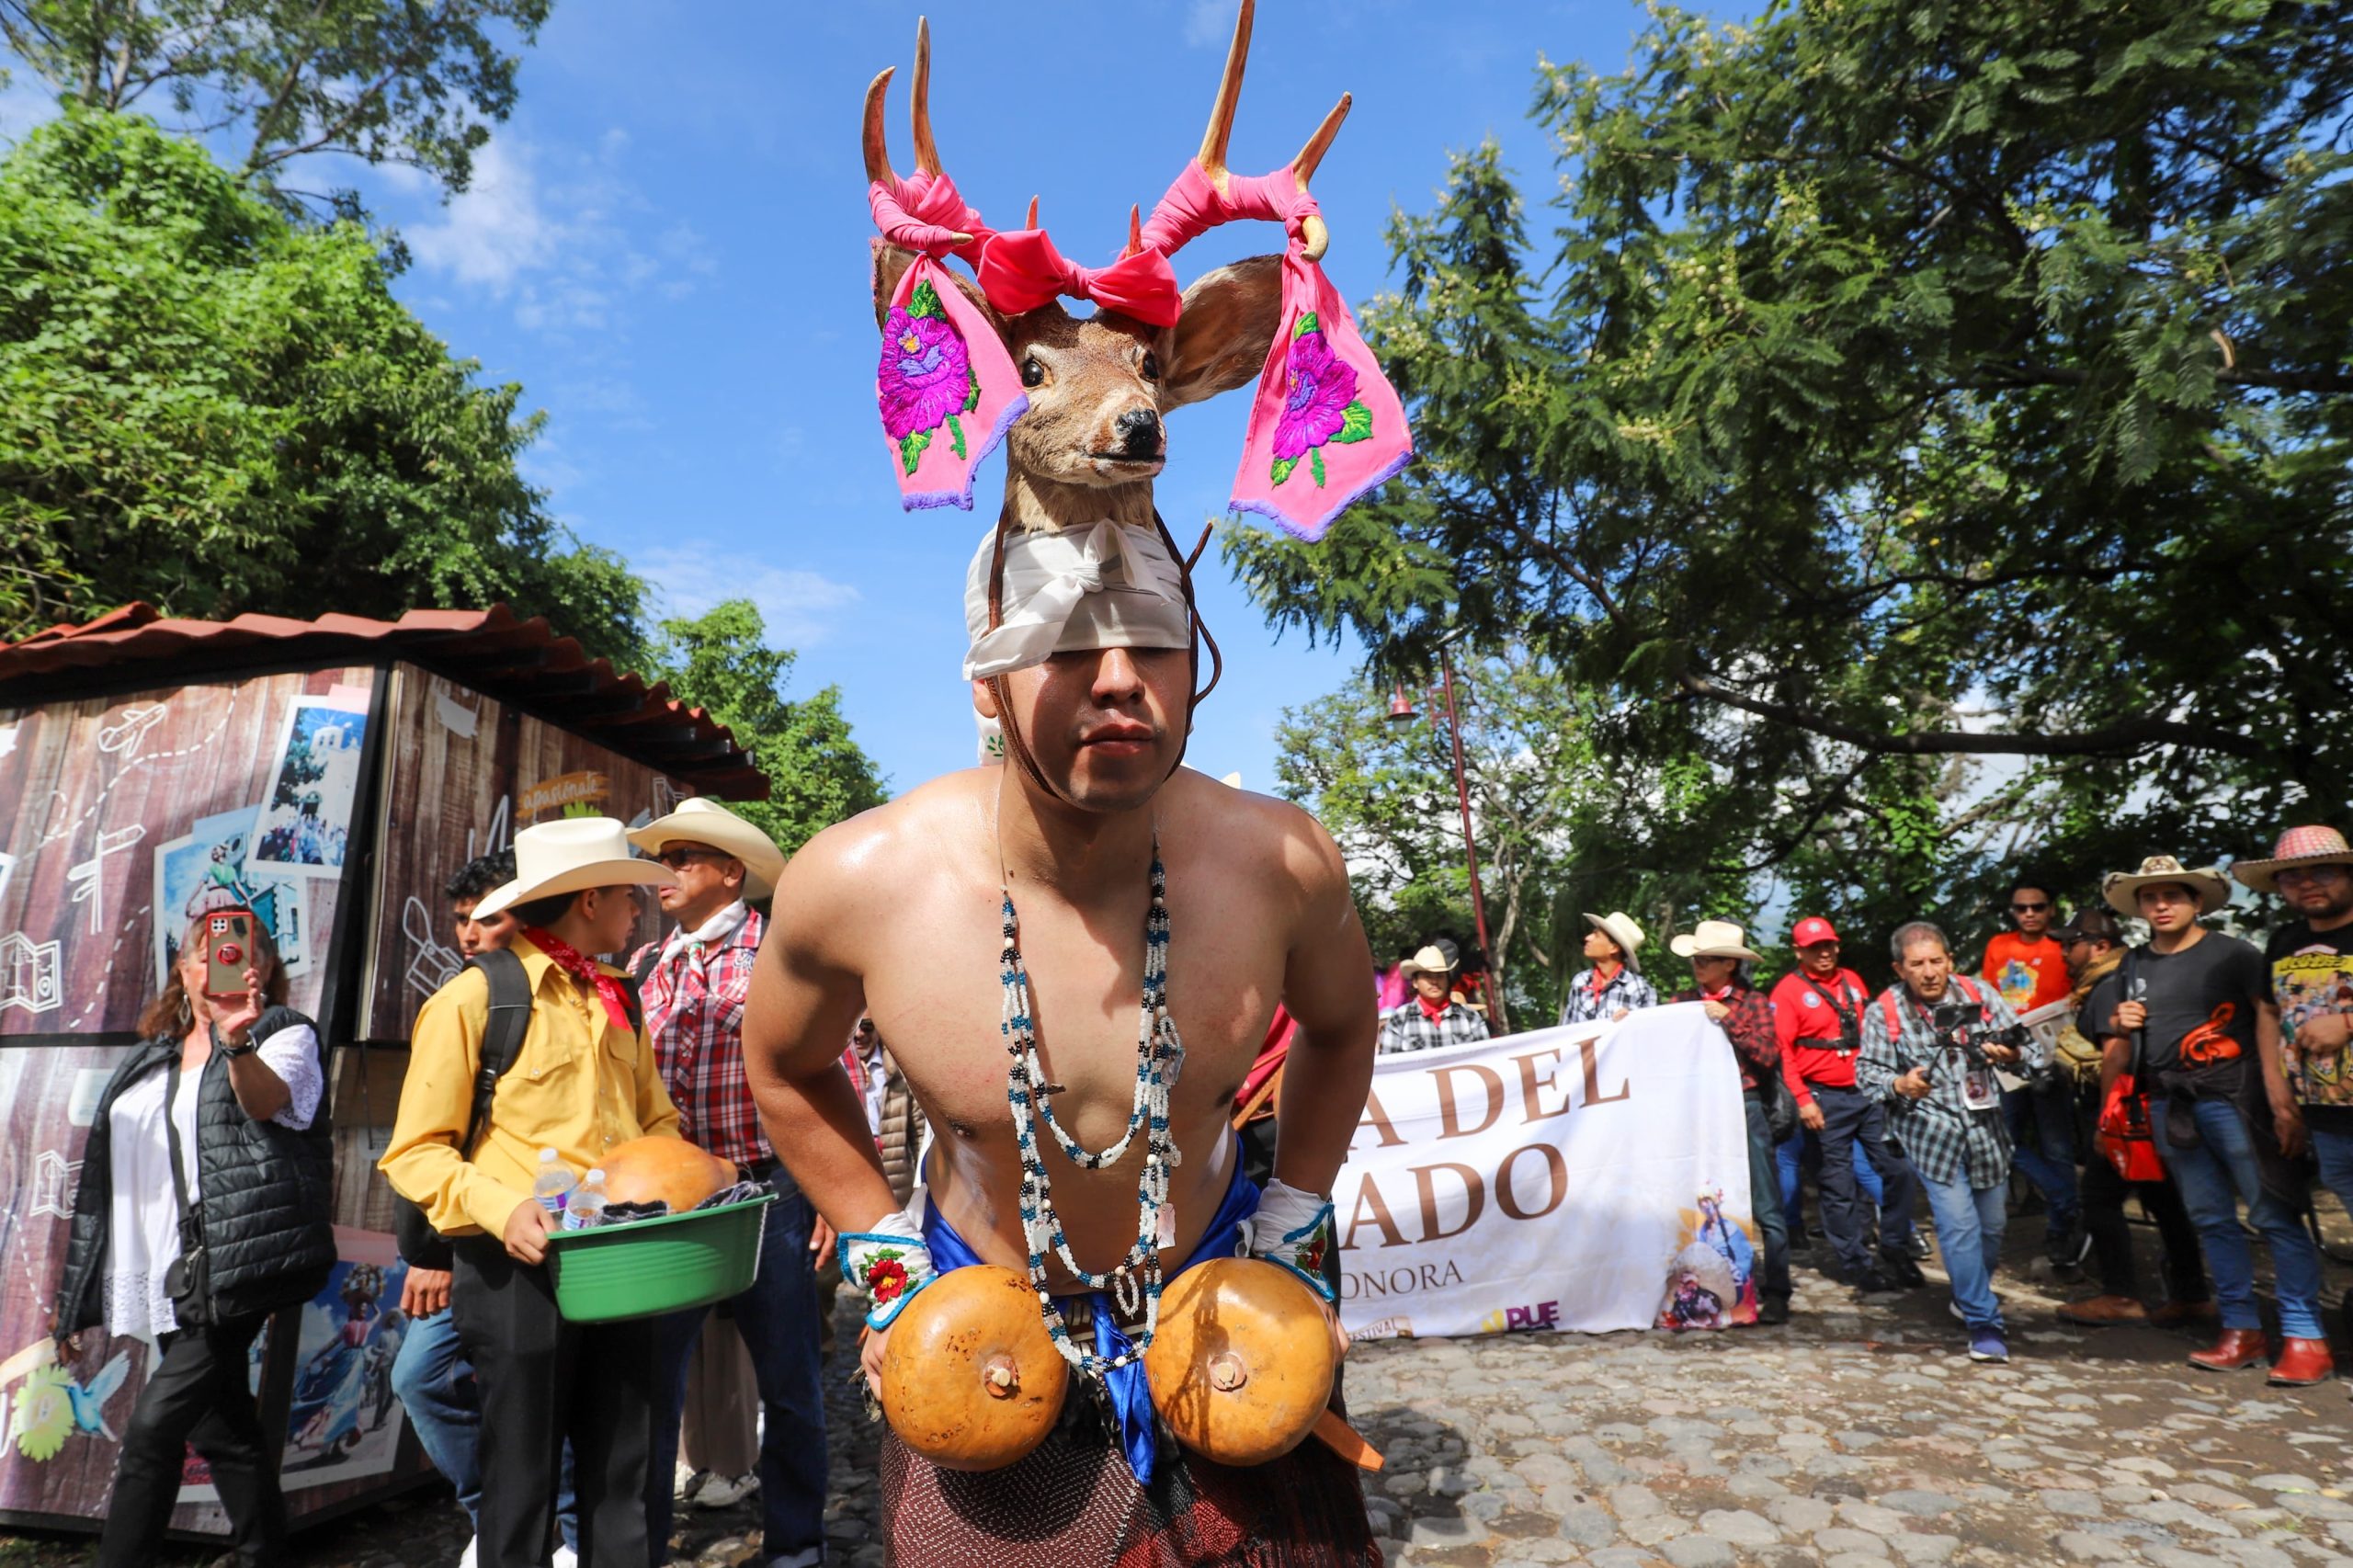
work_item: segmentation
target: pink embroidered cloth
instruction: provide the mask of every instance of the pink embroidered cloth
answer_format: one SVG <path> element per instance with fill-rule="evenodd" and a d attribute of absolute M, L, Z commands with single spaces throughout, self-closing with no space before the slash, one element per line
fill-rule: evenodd
<path fill-rule="evenodd" d="M 901 278 L 883 321 L 877 374 L 877 401 L 904 507 L 909 510 L 951 505 L 971 510 L 975 471 L 1029 405 L 1017 369 L 995 328 L 963 293 L 942 262 L 951 253 L 973 261 L 994 236 L 946 176 L 918 174 L 891 182 L 877 181 L 870 188 L 870 204 L 883 239 L 918 255 Z"/>
<path fill-rule="evenodd" d="M 1142 229 L 1146 248 L 1169 255 L 1211 225 L 1245 218 L 1282 222 L 1287 229 L 1279 329 L 1256 392 L 1230 503 L 1234 509 L 1264 515 L 1303 540 L 1317 540 L 1344 508 L 1402 471 L 1412 457 L 1411 435 L 1401 403 L 1322 267 L 1305 257 L 1304 219 L 1320 211 L 1313 197 L 1300 190 L 1287 170 L 1254 177 L 1229 175 L 1222 195 L 1197 162 L 1189 163 Z"/>

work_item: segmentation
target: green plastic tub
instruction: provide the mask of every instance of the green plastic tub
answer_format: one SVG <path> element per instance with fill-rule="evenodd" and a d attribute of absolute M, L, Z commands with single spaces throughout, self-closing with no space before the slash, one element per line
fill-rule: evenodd
<path fill-rule="evenodd" d="M 726 1300 L 750 1288 L 757 1271 L 767 1206 L 776 1199 L 773 1191 L 751 1199 L 716 1208 L 551 1234 L 547 1245 L 557 1305 L 564 1319 L 585 1323 L 613 1322 L 657 1315 Z"/>

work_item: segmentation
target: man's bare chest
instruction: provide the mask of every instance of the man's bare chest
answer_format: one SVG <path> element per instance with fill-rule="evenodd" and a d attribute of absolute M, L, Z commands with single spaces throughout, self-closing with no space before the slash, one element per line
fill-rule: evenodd
<path fill-rule="evenodd" d="M 927 1111 L 949 1123 L 941 1131 L 983 1142 L 1011 1139 L 1002 911 L 995 903 L 945 896 L 904 912 L 904 939 L 866 969 L 868 1010 Z M 1062 1088 L 1052 1098 L 1057 1115 L 1082 1144 L 1098 1147 L 1118 1138 L 1134 1100 L 1145 964 L 1144 900 L 1138 899 L 1131 917 L 1084 917 L 1040 896 L 1018 915 L 1018 937 L 1033 1024 L 1051 1079 Z M 1185 1062 L 1171 1104 L 1181 1127 L 1231 1098 L 1257 1053 L 1281 992 L 1287 943 L 1273 912 L 1246 894 L 1182 898 L 1172 888 L 1166 972 L 1167 1005 L 1185 1045 Z"/>

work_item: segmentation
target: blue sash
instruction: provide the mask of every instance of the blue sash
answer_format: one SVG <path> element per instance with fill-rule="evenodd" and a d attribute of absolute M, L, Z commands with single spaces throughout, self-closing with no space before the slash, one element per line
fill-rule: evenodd
<path fill-rule="evenodd" d="M 1103 1381 L 1119 1420 L 1123 1453 L 1140 1485 L 1151 1484 L 1156 1459 L 1156 1424 L 1144 1368 L 1140 1358 L 1104 1374 Z M 1233 1177 L 1227 1191 L 1208 1228 L 1176 1273 L 1213 1259 L 1233 1256 L 1241 1250 L 1240 1223 L 1256 1212 L 1261 1190 L 1245 1176 L 1238 1137 L 1233 1153 Z M 938 1205 L 926 1202 L 922 1227 L 935 1269 L 940 1274 L 983 1261 L 944 1218 Z M 1086 1292 L 1092 1303 L 1098 1355 L 1108 1358 L 1127 1351 L 1131 1342 L 1116 1322 L 1108 1292 Z"/>

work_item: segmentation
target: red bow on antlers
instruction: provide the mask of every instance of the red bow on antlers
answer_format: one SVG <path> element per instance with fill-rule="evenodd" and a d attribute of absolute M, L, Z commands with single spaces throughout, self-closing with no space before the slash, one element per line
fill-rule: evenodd
<path fill-rule="evenodd" d="M 984 245 L 977 270 L 980 286 L 994 308 L 1011 315 L 1040 308 L 1061 295 L 1082 298 L 1157 327 L 1173 326 L 1179 318 L 1182 298 L 1167 257 L 1154 250 L 1129 255 L 1102 268 L 1088 267 L 1063 257 L 1042 229 L 999 232 Z"/>

